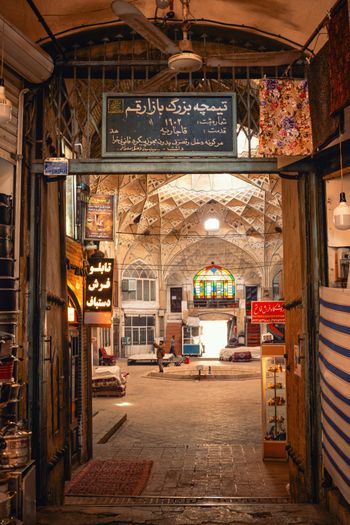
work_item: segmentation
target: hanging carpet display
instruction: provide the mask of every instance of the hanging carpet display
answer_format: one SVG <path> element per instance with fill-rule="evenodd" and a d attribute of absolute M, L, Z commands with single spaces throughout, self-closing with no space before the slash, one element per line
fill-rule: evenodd
<path fill-rule="evenodd" d="M 339 119 L 337 115 L 331 115 L 330 104 L 330 96 L 331 86 L 329 70 L 329 44 L 328 41 L 312 60 L 308 72 L 308 78 L 309 92 L 313 145 L 315 150 L 328 144 L 338 133 Z"/>
<path fill-rule="evenodd" d="M 303 80 L 284 80 L 264 79 L 259 82 L 260 116 L 259 153 L 265 156 L 294 156 L 307 155 L 312 153 L 312 135 L 307 81 Z"/>
<path fill-rule="evenodd" d="M 350 36 L 349 13 L 349 6 L 347 1 L 343 1 L 342 3 L 332 10 L 328 26 L 329 40 L 329 62 L 331 89 L 331 112 L 334 113 L 340 110 L 350 103 Z"/>

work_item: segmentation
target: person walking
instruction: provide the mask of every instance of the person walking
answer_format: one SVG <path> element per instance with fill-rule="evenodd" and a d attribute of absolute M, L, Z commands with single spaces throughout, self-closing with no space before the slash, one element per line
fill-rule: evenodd
<path fill-rule="evenodd" d="M 154 341 L 153 346 L 156 350 L 156 353 L 157 361 L 159 368 L 159 373 L 163 373 L 164 372 L 163 365 L 163 360 L 165 353 L 165 351 L 163 347 L 163 341 L 159 341 L 161 342 L 158 344 L 155 342 Z"/>
<path fill-rule="evenodd" d="M 176 361 L 176 357 L 175 346 L 175 337 L 173 334 L 170 341 L 170 354 L 172 354 L 172 360 L 175 364 Z"/>

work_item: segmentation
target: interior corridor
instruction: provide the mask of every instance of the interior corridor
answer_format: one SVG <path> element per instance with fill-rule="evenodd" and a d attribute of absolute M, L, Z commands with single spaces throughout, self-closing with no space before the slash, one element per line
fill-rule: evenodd
<path fill-rule="evenodd" d="M 93 403 L 95 415 L 93 419 L 95 459 L 117 458 L 153 460 L 152 473 L 142 496 L 155 495 L 160 496 L 287 497 L 288 468 L 286 462 L 262 462 L 260 361 L 247 363 L 230 364 L 242 378 L 243 373 L 249 374 L 250 380 L 178 380 L 167 378 L 167 373 L 173 371 L 186 371 L 188 365 L 178 367 L 167 367 L 161 378 L 156 374 L 154 366 L 128 366 L 129 376 L 127 394 L 124 398 L 94 398 Z M 98 444 L 99 439 L 126 413 L 128 419 L 106 444 Z M 196 360 L 190 364 L 196 368 Z M 226 363 L 222 363 L 223 368 L 227 367 Z"/>
<path fill-rule="evenodd" d="M 125 524 L 142 525 L 217 525 L 225 523 L 239 525 L 253 524 L 264 525 L 337 525 L 331 516 L 319 505 L 288 503 L 286 488 L 288 472 L 286 463 L 263 463 L 261 449 L 260 362 L 234 364 L 241 375 L 248 374 L 254 379 L 207 382 L 203 381 L 166 379 L 166 375 L 154 378 L 156 370 L 153 366 L 129 366 L 128 396 L 119 399 L 102 397 L 94 399 L 94 458 L 150 459 L 154 461 L 150 479 L 140 498 L 124 497 L 119 498 L 101 497 L 65 497 L 65 506 L 40 509 L 37 525 L 118 525 Z M 107 432 L 126 413 L 128 419 L 106 444 L 97 444 Z M 226 363 L 219 363 L 225 369 Z"/>

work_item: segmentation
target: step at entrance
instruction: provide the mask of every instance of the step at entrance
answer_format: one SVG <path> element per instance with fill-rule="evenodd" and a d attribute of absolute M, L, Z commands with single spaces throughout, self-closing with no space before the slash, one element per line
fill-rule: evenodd
<path fill-rule="evenodd" d="M 289 497 L 274 497 L 270 498 L 266 497 L 195 497 L 137 496 L 65 496 L 65 505 L 72 505 L 77 506 L 81 505 L 88 506 L 101 506 L 106 507 L 110 506 L 123 507 L 133 506 L 137 507 L 158 506 L 212 506 L 246 504 L 285 504 L 290 503 Z"/>

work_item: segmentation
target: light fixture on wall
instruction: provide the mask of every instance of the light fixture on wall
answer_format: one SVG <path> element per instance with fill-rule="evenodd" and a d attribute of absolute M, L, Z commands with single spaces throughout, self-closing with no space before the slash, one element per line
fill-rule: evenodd
<path fill-rule="evenodd" d="M 3 34 L 1 50 L 1 64 L 0 87 L 0 125 L 4 125 L 8 123 L 11 119 L 12 115 L 12 105 L 10 101 L 6 96 L 4 84 L 4 78 L 3 74 L 4 64 L 4 21 L 2 27 L 2 34 Z"/>
<path fill-rule="evenodd" d="M 76 310 L 74 307 L 70 306 L 68 306 L 67 311 L 68 322 L 70 323 L 74 323 L 77 321 Z"/>
<path fill-rule="evenodd" d="M 98 249 L 98 245 L 93 242 L 94 241 L 88 241 L 88 242 L 84 248 L 86 252 L 87 252 L 89 256 Z"/>
<path fill-rule="evenodd" d="M 8 123 L 11 119 L 12 115 L 12 105 L 8 98 L 7 99 L 6 95 L 3 78 L 0 78 L 0 125 L 4 125 Z"/>
<path fill-rule="evenodd" d="M 339 203 L 333 211 L 333 221 L 336 229 L 343 230 L 350 229 L 350 207 L 347 203 L 343 185 L 343 171 L 342 148 L 342 138 L 340 134 L 339 139 L 340 165 L 341 186 L 341 190 L 339 198 Z"/>

